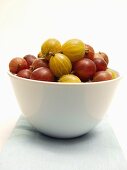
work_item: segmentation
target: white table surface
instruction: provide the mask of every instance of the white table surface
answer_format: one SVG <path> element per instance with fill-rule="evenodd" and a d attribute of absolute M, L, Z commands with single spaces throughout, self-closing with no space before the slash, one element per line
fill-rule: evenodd
<path fill-rule="evenodd" d="M 84 40 L 88 43 L 92 44 L 96 51 L 100 50 L 108 53 L 110 57 L 110 67 L 119 70 L 121 74 L 125 77 L 121 82 L 116 95 L 111 106 L 108 111 L 107 115 L 111 125 L 114 131 L 127 159 L 127 131 L 126 133 L 127 125 L 126 113 L 127 89 L 127 76 L 126 57 L 125 52 L 126 46 L 127 32 L 126 34 L 127 27 L 125 23 L 126 19 L 125 18 L 127 12 L 126 9 L 126 1 L 123 0 L 119 1 L 108 0 L 103 2 L 103 1 L 96 0 L 92 4 L 92 0 L 88 1 L 79 0 L 75 1 L 70 0 L 69 2 L 63 1 L 53 1 L 47 0 L 46 2 L 39 0 L 35 1 L 35 0 L 30 1 L 20 0 L 19 1 L 13 0 L 1 0 L 0 3 L 0 88 L 0 136 L 0 150 L 1 150 L 15 125 L 15 124 L 21 113 L 16 100 L 7 74 L 8 63 L 11 58 L 15 56 L 22 56 L 29 53 L 36 54 L 40 50 L 40 46 L 43 40 L 50 37 L 55 37 L 62 40 L 66 40 L 73 37 L 77 37 Z M 87 16 L 83 21 L 78 19 L 78 18 L 82 16 Z M 75 25 L 75 19 L 77 19 L 77 23 Z M 66 7 L 66 15 L 64 10 Z M 77 14 L 74 10 L 78 10 Z M 84 6 L 87 6 L 84 11 Z M 72 1 L 73 3 L 73 9 L 72 6 Z M 77 9 L 77 4 L 79 8 Z"/>

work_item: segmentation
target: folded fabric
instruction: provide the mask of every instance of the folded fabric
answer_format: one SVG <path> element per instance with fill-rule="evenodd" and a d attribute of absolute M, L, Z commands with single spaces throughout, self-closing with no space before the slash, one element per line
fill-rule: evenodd
<path fill-rule="evenodd" d="M 108 122 L 105 120 L 100 123 L 96 128 L 87 134 L 77 138 L 71 139 L 57 139 L 46 136 L 40 133 L 35 129 L 31 125 L 23 116 L 21 116 L 8 141 L 0 154 L 0 170 L 127 170 L 127 163 L 124 157 L 121 149 L 119 145 L 112 129 Z"/>

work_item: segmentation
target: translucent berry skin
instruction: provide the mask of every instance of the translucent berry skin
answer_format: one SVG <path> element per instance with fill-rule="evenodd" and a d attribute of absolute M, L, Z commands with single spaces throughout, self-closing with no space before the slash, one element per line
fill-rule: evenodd
<path fill-rule="evenodd" d="M 105 60 L 101 58 L 94 58 L 94 60 L 93 60 L 96 65 L 96 71 L 105 71 L 107 68 L 107 64 Z"/>
<path fill-rule="evenodd" d="M 51 56 L 56 54 L 57 53 L 61 52 L 61 44 L 57 39 L 51 38 L 52 39 L 48 39 L 42 44 L 41 49 L 42 56 L 48 60 L 50 60 Z"/>
<path fill-rule="evenodd" d="M 84 57 L 86 58 L 90 58 L 88 59 L 94 60 L 94 52 L 95 54 L 93 47 L 87 44 L 85 44 L 85 52 Z"/>
<path fill-rule="evenodd" d="M 95 63 L 91 60 L 87 58 L 84 58 L 74 63 L 73 68 L 74 74 L 79 77 L 81 81 L 87 81 L 94 75 L 96 71 L 96 67 Z"/>
<path fill-rule="evenodd" d="M 85 51 L 85 45 L 81 40 L 77 39 L 71 39 L 69 40 L 62 45 L 62 50 L 63 54 L 64 54 L 69 58 L 71 62 L 74 62 L 79 60 L 84 57 Z"/>
<path fill-rule="evenodd" d="M 102 81 L 112 80 L 112 74 L 107 71 L 99 71 L 97 72 L 96 72 L 93 78 L 93 82 L 97 82 Z"/>
<path fill-rule="evenodd" d="M 30 79 L 31 73 L 32 75 L 32 71 L 28 69 L 23 69 L 25 70 L 20 70 L 17 74 L 18 77 L 27 78 L 25 79 Z"/>
<path fill-rule="evenodd" d="M 59 53 L 56 54 L 50 58 L 49 65 L 49 66 L 51 70 L 54 74 L 56 77 L 60 77 L 66 74 L 69 74 L 70 73 L 72 69 L 72 65 L 70 60 L 66 55 Z"/>
<path fill-rule="evenodd" d="M 28 68 L 28 66 L 27 62 L 24 58 L 18 57 L 16 57 L 12 59 L 9 63 L 9 69 L 11 73 L 15 74 L 19 72 L 21 70 Z"/>
<path fill-rule="evenodd" d="M 108 66 L 109 60 L 109 59 L 106 53 L 102 52 L 98 52 L 94 54 L 94 58 L 101 58 L 105 60 Z"/>
<path fill-rule="evenodd" d="M 58 81 L 58 82 L 67 83 L 81 83 L 81 80 L 76 76 L 72 74 L 66 74 L 68 75 L 64 75 L 61 77 L 60 78 Z"/>
<path fill-rule="evenodd" d="M 40 67 L 48 67 L 48 61 L 45 59 L 40 58 L 36 58 L 33 62 L 31 66 L 31 70 L 34 70 Z"/>
<path fill-rule="evenodd" d="M 32 73 L 30 79 L 34 80 L 45 81 L 51 81 L 49 82 L 54 81 L 54 76 L 50 69 L 46 67 L 42 67 L 35 69 Z"/>
<path fill-rule="evenodd" d="M 31 66 L 33 62 L 36 58 L 34 55 L 29 54 L 27 55 L 26 55 L 23 57 L 27 62 L 29 68 Z"/>

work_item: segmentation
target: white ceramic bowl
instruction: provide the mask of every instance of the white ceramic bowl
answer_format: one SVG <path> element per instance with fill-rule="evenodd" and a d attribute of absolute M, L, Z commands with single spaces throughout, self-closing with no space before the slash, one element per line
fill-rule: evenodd
<path fill-rule="evenodd" d="M 116 88 L 120 79 L 120 76 L 115 79 L 107 81 L 90 83 L 67 83 L 49 82 L 45 82 L 33 80 L 25 79 L 18 77 L 14 75 L 9 72 L 9 74 L 13 87 L 15 94 L 21 110 L 31 124 L 37 129 L 41 132 L 45 134 L 53 137 L 66 138 L 70 138 L 79 136 L 84 134 L 88 132 L 92 129 L 101 121 L 105 114 L 110 104 L 114 94 Z"/>

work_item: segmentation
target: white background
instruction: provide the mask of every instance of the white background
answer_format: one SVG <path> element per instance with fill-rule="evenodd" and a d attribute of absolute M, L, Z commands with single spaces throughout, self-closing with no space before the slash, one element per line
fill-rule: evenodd
<path fill-rule="evenodd" d="M 0 0 L 0 88 L 0 149 L 1 149 L 13 128 L 17 119 L 21 113 L 16 100 L 7 74 L 8 64 L 11 58 L 18 56 L 22 57 L 27 54 L 32 54 L 36 55 L 40 50 L 40 47 L 43 41 L 49 38 L 53 37 L 61 41 L 61 43 L 71 38 L 78 38 L 84 41 L 84 42 L 93 46 L 96 52 L 101 51 L 105 52 L 108 54 L 110 62 L 109 67 L 118 70 L 123 78 L 119 86 L 111 106 L 107 114 L 110 122 L 126 157 L 127 157 L 127 120 L 126 111 L 127 91 L 126 93 L 127 85 L 127 61 L 127 26 L 126 22 L 127 10 L 127 0 L 54 0 L 6 0 Z"/>

